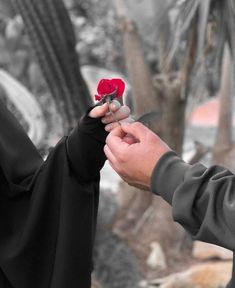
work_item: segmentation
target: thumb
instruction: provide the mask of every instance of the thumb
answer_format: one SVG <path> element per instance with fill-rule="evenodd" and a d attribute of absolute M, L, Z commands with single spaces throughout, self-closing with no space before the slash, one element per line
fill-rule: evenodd
<path fill-rule="evenodd" d="M 134 143 L 138 142 L 132 135 L 128 134 L 126 134 L 122 139 L 123 141 L 130 145 L 132 144 L 136 144 Z"/>
<path fill-rule="evenodd" d="M 121 123 L 121 127 L 124 133 L 131 135 L 133 137 L 138 141 L 143 141 L 145 139 L 146 135 L 149 131 L 149 129 L 145 126 L 139 122 L 136 122 L 132 123 Z"/>
<path fill-rule="evenodd" d="M 98 118 L 104 116 L 108 111 L 108 105 L 109 104 L 105 103 L 104 104 L 100 106 L 96 106 L 89 112 L 89 116 L 93 118 Z"/>

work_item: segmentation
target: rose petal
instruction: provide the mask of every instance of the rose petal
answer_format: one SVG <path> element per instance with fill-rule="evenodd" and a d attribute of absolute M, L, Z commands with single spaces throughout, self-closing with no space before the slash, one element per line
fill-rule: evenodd
<path fill-rule="evenodd" d="M 116 88 L 115 87 L 112 83 L 112 81 L 108 79 L 101 79 L 99 83 L 97 89 L 98 94 L 102 96 L 108 94 L 110 94 L 114 92 Z"/>
<path fill-rule="evenodd" d="M 102 99 L 102 96 L 101 95 L 97 95 L 96 93 L 95 98 L 95 100 L 99 100 L 98 101 Z"/>
<path fill-rule="evenodd" d="M 123 95 L 125 88 L 125 84 L 123 80 L 121 79 L 113 78 L 115 79 L 111 79 L 111 82 L 113 86 L 117 89 L 117 92 L 116 97 L 121 97 Z"/>
<path fill-rule="evenodd" d="M 116 91 L 116 93 L 115 98 L 120 97 L 123 95 L 125 88 L 125 84 L 123 80 L 121 79 L 116 78 L 112 79 L 101 79 L 98 84 L 97 87 L 98 96 L 96 93 L 95 98 L 96 100 L 100 100 L 106 96 L 106 95 L 111 94 Z"/>

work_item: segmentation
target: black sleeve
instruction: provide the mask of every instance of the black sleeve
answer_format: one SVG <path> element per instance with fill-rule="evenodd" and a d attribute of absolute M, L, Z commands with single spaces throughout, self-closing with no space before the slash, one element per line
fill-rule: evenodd
<path fill-rule="evenodd" d="M 94 180 L 99 178 L 99 173 L 104 164 L 106 158 L 103 149 L 107 135 L 107 133 L 104 129 L 104 124 L 102 123 L 100 118 L 90 118 L 87 114 L 83 117 L 82 117 L 77 126 L 72 132 L 67 141 L 67 149 L 68 157 L 70 161 L 72 170 L 76 173 L 81 180 L 85 182 Z"/>
<path fill-rule="evenodd" d="M 91 288 L 92 256 L 92 251 L 96 226 L 96 221 L 99 197 L 99 171 L 104 162 L 103 148 L 105 137 L 105 132 L 99 119 L 92 119 L 86 116 L 68 138 L 64 137 L 51 152 L 44 163 L 33 144 L 16 120 L 5 107 L 0 105 L 0 219 L 0 286 L 11 288 L 45 288 L 75 288 L 79 287 L 86 288 Z"/>
<path fill-rule="evenodd" d="M 99 196 L 99 182 L 94 180 L 83 183 L 75 173 L 71 173 L 70 165 L 66 149 L 66 137 L 64 137 L 51 152 L 47 159 L 36 172 L 27 189 L 10 198 L 4 193 L 0 198 L 0 268 L 3 272 L 8 287 L 27 288 L 63 288 L 68 287 L 73 288 L 82 287 L 91 288 L 92 256 Z M 0 274 L 0 283 L 3 281 Z"/>
<path fill-rule="evenodd" d="M 29 138 L 24 130 L 15 118 L 0 100 L 0 175 L 1 179 L 0 184 L 1 192 L 3 193 L 7 189 L 3 189 L 3 186 L 10 186 L 11 196 L 20 192 L 23 191 L 35 173 L 43 163 L 43 160 L 34 145 Z"/>
<path fill-rule="evenodd" d="M 154 193 L 164 198 L 168 203 L 172 205 L 173 211 L 173 219 L 178 222 L 188 231 L 193 235 L 194 239 L 200 240 L 222 246 L 231 250 L 235 250 L 235 184 L 235 175 L 225 168 L 217 165 L 207 168 L 201 164 L 189 165 L 182 160 L 173 152 L 167 152 L 160 160 L 157 164 L 153 172 L 151 182 L 151 188 Z"/>

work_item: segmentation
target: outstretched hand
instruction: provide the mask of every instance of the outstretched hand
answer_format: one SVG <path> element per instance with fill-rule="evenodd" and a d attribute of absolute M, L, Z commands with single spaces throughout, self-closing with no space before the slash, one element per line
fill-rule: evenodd
<path fill-rule="evenodd" d="M 119 127 L 115 129 L 108 135 L 104 149 L 106 155 L 112 168 L 128 183 L 133 186 L 150 188 L 150 182 L 152 173 L 155 166 L 163 154 L 164 154 L 171 149 L 155 134 L 141 123 L 136 122 L 131 124 L 123 124 Z"/>
<path fill-rule="evenodd" d="M 101 120 L 105 125 L 105 130 L 108 132 L 112 131 L 115 128 L 119 126 L 119 125 L 118 122 L 123 123 L 125 122 L 130 123 L 134 121 L 130 116 L 130 111 L 129 107 L 125 105 L 121 106 L 120 102 L 116 100 L 113 100 L 110 105 L 110 109 L 114 115 L 114 117 L 109 111 L 108 104 L 106 103 L 102 104 L 104 105 L 94 107 L 89 113 L 89 116 L 93 118 L 102 118 Z M 117 123 L 116 120 L 118 120 L 118 121 Z"/>

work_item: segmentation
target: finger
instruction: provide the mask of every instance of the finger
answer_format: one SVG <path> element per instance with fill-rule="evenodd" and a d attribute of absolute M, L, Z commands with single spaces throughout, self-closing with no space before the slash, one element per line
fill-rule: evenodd
<path fill-rule="evenodd" d="M 108 160 L 109 165 L 110 165 L 115 172 L 118 173 L 120 172 L 118 168 L 118 165 L 116 164 L 117 162 L 114 156 L 111 151 L 107 145 L 105 145 L 104 148 L 104 152 Z"/>
<path fill-rule="evenodd" d="M 125 123 L 123 122 L 127 123 L 131 123 L 135 121 L 130 117 L 129 117 L 127 118 L 126 118 L 118 122 L 116 122 L 116 121 L 106 125 L 105 128 L 105 129 L 107 132 L 111 132 L 113 129 L 117 128 L 120 124 L 121 123 Z"/>
<path fill-rule="evenodd" d="M 145 126 L 139 122 L 135 122 L 130 124 L 123 122 L 125 123 L 121 123 L 121 125 L 122 131 L 133 136 L 136 140 L 140 141 L 140 142 L 145 140 L 148 133 L 154 133 Z"/>
<path fill-rule="evenodd" d="M 121 106 L 121 103 L 117 100 L 112 100 L 109 104 L 108 102 L 109 107 L 108 112 L 104 115 L 103 115 L 104 117 L 112 114 L 111 112 L 115 113 L 115 112 L 119 110 Z"/>
<path fill-rule="evenodd" d="M 110 163 L 112 163 L 116 162 L 116 160 L 114 156 L 108 146 L 109 145 L 105 145 L 104 148 L 104 152 L 106 156 Z"/>
<path fill-rule="evenodd" d="M 130 113 L 130 108 L 127 106 L 120 106 L 122 107 L 115 112 L 114 113 L 116 119 L 119 120 L 125 119 L 125 118 L 129 117 Z M 102 123 L 106 124 L 110 123 L 114 121 L 114 116 L 109 114 L 104 117 L 103 117 L 101 121 L 102 121 Z"/>
<path fill-rule="evenodd" d="M 118 126 L 118 127 L 111 131 L 109 135 L 108 135 L 106 139 L 106 144 L 108 140 L 108 139 L 112 137 L 118 138 L 122 139 L 126 134 L 121 127 L 122 126 Z"/>
<path fill-rule="evenodd" d="M 124 136 L 122 140 L 128 144 L 131 145 L 137 143 L 136 139 L 132 136 L 130 134 L 126 134 L 128 135 Z"/>
<path fill-rule="evenodd" d="M 98 118 L 104 116 L 108 111 L 108 105 L 109 104 L 105 103 L 104 104 L 100 106 L 96 106 L 89 112 L 89 116 L 93 118 Z"/>
<path fill-rule="evenodd" d="M 118 100 L 114 100 L 110 103 L 110 107 L 111 111 L 115 112 L 115 110 L 116 112 L 119 108 L 120 110 L 121 104 Z"/>
<path fill-rule="evenodd" d="M 116 157 L 116 155 L 118 152 L 119 151 L 124 150 L 130 146 L 129 144 L 124 141 L 123 142 L 123 138 L 127 135 L 126 134 L 121 128 L 122 127 L 118 127 L 116 128 L 110 132 L 106 139 L 106 143 L 114 156 Z"/>

